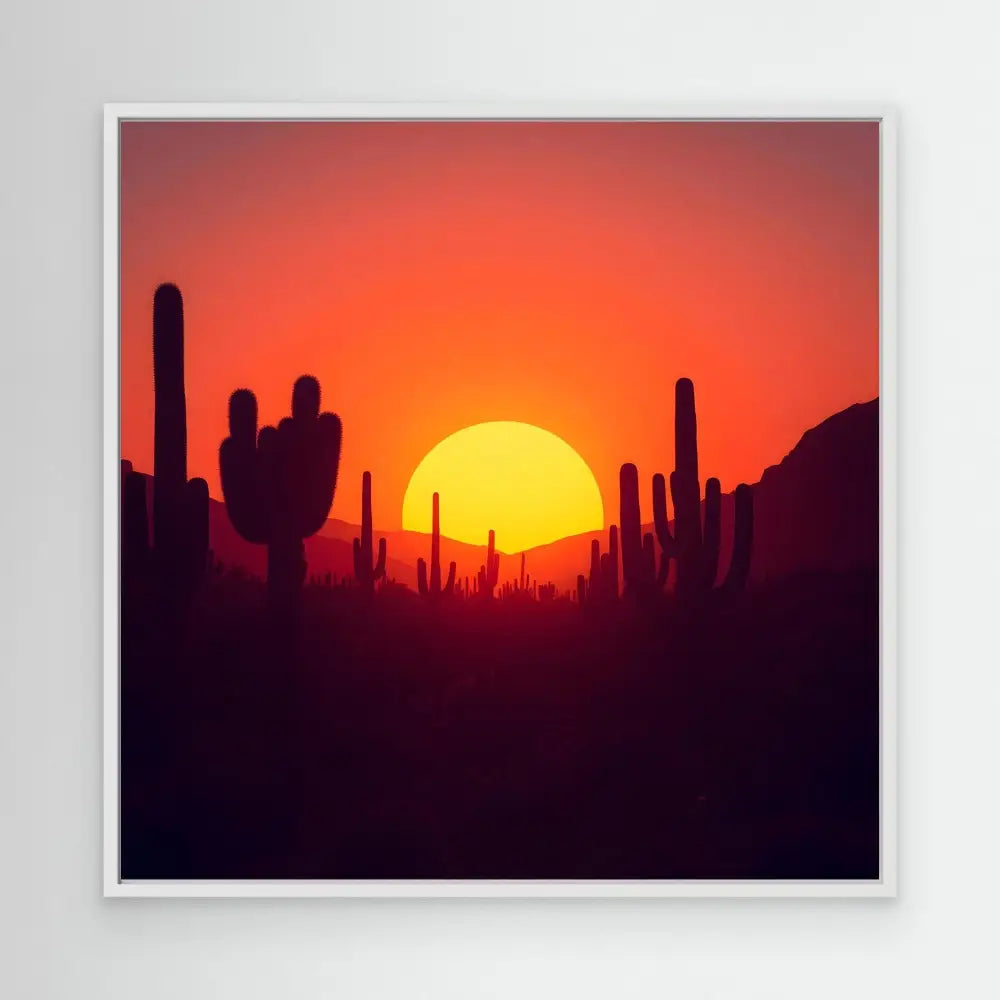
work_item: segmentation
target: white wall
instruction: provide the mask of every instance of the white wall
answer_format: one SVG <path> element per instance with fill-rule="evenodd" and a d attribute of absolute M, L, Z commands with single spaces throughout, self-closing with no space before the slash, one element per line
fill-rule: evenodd
<path fill-rule="evenodd" d="M 699 3 L 508 0 L 498 3 L 295 0 L 179 0 L 155 5 L 141 0 L 21 0 L 0 16 L 0 205 L 0 682 L 0 992 L 13 998 L 161 998 L 573 996 L 813 997 L 992 994 L 998 978 L 993 963 L 998 831 L 997 520 L 1000 515 L 998 350 L 998 17 L 991 3 L 764 0 Z M 104 100 L 302 100 L 563 98 L 784 101 L 874 100 L 900 111 L 901 213 L 901 898 L 895 902 L 623 902 L 105 901 L 100 897 L 99 754 L 100 114 Z"/>

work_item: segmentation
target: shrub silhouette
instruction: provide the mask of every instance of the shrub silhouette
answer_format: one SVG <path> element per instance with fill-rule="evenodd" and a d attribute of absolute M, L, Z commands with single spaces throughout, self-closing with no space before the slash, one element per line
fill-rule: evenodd
<path fill-rule="evenodd" d="M 373 567 L 372 536 L 371 490 L 371 472 L 364 471 L 362 483 L 362 514 L 361 539 L 355 538 L 353 544 L 354 575 L 362 589 L 368 593 L 374 593 L 375 582 L 385 576 L 386 554 L 386 538 L 379 538 L 377 560 Z"/>
<path fill-rule="evenodd" d="M 454 589 L 456 570 L 456 565 L 454 561 L 450 563 L 447 581 L 443 589 L 441 583 L 440 550 L 440 517 L 439 494 L 435 492 L 432 498 L 432 540 L 430 581 L 428 585 L 427 564 L 422 558 L 418 559 L 418 587 L 420 595 L 434 599 L 451 595 Z"/>
<path fill-rule="evenodd" d="M 257 431 L 257 402 L 252 390 L 238 389 L 231 396 L 229 406 L 230 436 L 221 443 L 219 455 L 222 487 L 228 514 L 235 529 L 247 541 L 268 546 L 267 578 L 269 599 L 275 612 L 283 616 L 296 615 L 306 574 L 303 540 L 319 531 L 327 519 L 334 498 L 341 448 L 342 430 L 340 418 L 331 413 L 320 413 L 320 384 L 313 376 L 302 376 L 295 382 L 292 398 L 292 415 L 281 420 L 277 427 L 266 426 Z"/>
<path fill-rule="evenodd" d="M 181 607 L 188 602 L 206 569 L 208 549 L 208 486 L 203 478 L 186 479 L 186 408 L 184 374 L 184 337 L 183 304 L 180 291 L 173 284 L 163 284 L 155 290 L 153 306 L 154 448 L 152 535 L 150 540 L 147 504 L 147 477 L 132 470 L 131 463 L 122 461 L 122 572 L 126 583 L 145 576 L 153 580 L 161 606 Z"/>

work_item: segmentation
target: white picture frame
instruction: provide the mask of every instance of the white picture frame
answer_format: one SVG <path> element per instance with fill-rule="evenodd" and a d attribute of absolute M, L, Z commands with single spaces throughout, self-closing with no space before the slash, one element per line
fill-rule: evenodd
<path fill-rule="evenodd" d="M 784 106 L 718 106 L 516 103 L 499 104 L 343 103 L 326 104 L 176 103 L 109 104 L 104 107 L 103 283 L 103 894 L 108 897 L 556 897 L 571 898 L 656 897 L 894 897 L 897 891 L 897 676 L 898 672 L 897 431 L 897 123 L 891 111 L 865 106 L 802 107 Z M 644 121 L 796 120 L 861 120 L 878 122 L 880 138 L 880 604 L 880 734 L 879 879 L 863 881 L 737 881 L 703 880 L 581 881 L 550 880 L 514 881 L 347 881 L 125 881 L 120 878 L 119 853 L 119 419 L 119 135 L 121 123 L 137 120 L 634 120 Z"/>

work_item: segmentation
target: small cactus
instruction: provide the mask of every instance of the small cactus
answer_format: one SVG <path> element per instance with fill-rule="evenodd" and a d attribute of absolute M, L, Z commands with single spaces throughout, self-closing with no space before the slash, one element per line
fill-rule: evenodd
<path fill-rule="evenodd" d="M 477 578 L 477 594 L 487 600 L 492 599 L 494 590 L 498 583 L 499 571 L 499 554 L 495 552 L 495 532 L 491 529 L 488 535 L 487 558 L 486 564 L 481 566 Z"/>
<path fill-rule="evenodd" d="M 384 576 L 386 563 L 386 538 L 379 538 L 377 559 L 373 567 L 372 534 L 371 486 L 371 473 L 365 470 L 362 481 L 362 515 L 361 538 L 354 538 L 353 545 L 354 574 L 362 590 L 370 594 L 374 593 L 376 582 Z"/>
<path fill-rule="evenodd" d="M 618 527 L 613 524 L 609 528 L 609 551 L 602 554 L 600 550 L 600 543 L 598 539 L 591 539 L 590 570 L 586 588 L 586 598 L 590 605 L 617 601 L 619 595 L 618 572 L 619 558 L 619 536 Z"/>

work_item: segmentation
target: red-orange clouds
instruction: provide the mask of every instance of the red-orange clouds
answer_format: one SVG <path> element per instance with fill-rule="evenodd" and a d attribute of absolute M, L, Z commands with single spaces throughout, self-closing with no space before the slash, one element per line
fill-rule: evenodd
<path fill-rule="evenodd" d="M 186 298 L 189 474 L 207 478 L 213 496 L 220 496 L 217 459 L 230 391 L 244 385 L 257 392 L 263 422 L 287 414 L 293 380 L 306 371 L 321 379 L 325 407 L 340 413 L 345 427 L 341 477 L 332 517 L 359 518 L 361 471 L 373 471 L 375 522 L 385 530 L 397 527 L 408 477 L 429 448 L 462 426 L 498 419 L 534 423 L 569 441 L 593 469 L 613 521 L 620 463 L 634 460 L 644 478 L 672 468 L 672 385 L 680 374 L 696 384 L 702 471 L 719 476 L 726 491 L 781 458 L 804 430 L 834 412 L 878 393 L 878 132 L 873 123 L 562 123 L 128 123 L 122 129 L 122 451 L 140 470 L 152 470 L 151 300 L 158 282 L 176 281 Z"/>

